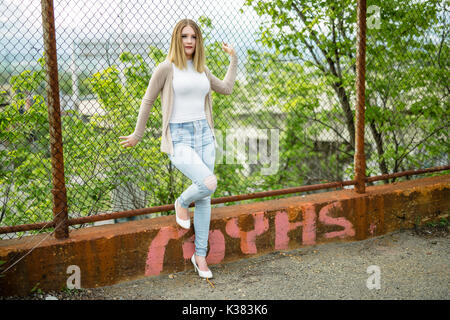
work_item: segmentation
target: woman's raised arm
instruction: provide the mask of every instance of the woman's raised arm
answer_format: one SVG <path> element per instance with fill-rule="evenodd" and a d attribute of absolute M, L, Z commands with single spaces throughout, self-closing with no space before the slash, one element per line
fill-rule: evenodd
<path fill-rule="evenodd" d="M 227 95 L 229 95 L 232 93 L 237 73 L 237 65 L 238 59 L 236 53 L 230 55 L 231 61 L 226 74 L 223 80 L 219 79 L 210 72 L 211 80 L 211 89 L 216 92 Z"/>

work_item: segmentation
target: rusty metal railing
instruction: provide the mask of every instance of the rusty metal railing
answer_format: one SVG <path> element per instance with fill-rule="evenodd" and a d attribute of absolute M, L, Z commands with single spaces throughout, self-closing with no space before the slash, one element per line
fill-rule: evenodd
<path fill-rule="evenodd" d="M 342 188 L 348 186 L 356 185 L 356 180 L 349 180 L 345 181 L 341 181 L 296 187 L 260 192 L 223 197 L 213 198 L 210 204 L 215 204 L 232 202 L 258 198 L 290 194 L 335 188 Z M 80 224 L 88 223 L 135 216 L 152 213 L 162 212 L 174 210 L 174 205 L 170 204 L 126 211 L 101 214 L 85 217 L 70 219 L 67 220 L 66 225 L 70 226 Z M 407 176 L 450 170 L 450 165 L 400 172 L 364 178 L 366 183 Z M 58 223 L 55 221 L 4 227 L 0 227 L 0 234 L 54 228 Z M 190 207 L 194 206 L 191 203 Z"/>

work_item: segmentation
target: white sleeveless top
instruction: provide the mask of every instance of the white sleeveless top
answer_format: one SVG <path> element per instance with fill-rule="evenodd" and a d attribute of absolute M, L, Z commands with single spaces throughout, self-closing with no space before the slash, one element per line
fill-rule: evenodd
<path fill-rule="evenodd" d="M 172 123 L 177 123 L 197 120 L 206 119 L 205 108 L 205 98 L 210 89 L 210 84 L 206 74 L 197 72 L 194 68 L 192 60 L 187 60 L 187 69 L 182 70 L 177 68 L 174 63 L 172 63 L 173 71 L 173 88 L 174 92 L 172 113 L 169 122 Z"/>

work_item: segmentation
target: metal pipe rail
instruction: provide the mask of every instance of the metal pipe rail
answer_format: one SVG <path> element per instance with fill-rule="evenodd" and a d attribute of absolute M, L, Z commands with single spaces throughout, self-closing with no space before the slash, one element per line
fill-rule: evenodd
<path fill-rule="evenodd" d="M 213 198 L 211 204 L 225 203 L 244 200 L 297 193 L 334 188 L 342 188 L 345 186 L 356 185 L 356 180 L 349 180 L 345 181 L 339 181 L 320 184 L 310 185 L 267 191 L 223 197 Z M 118 212 L 108 213 L 72 219 L 68 219 L 67 224 L 69 226 L 113 219 L 123 218 L 152 213 L 174 210 L 174 204 L 164 205 Z M 450 170 L 450 165 L 446 165 L 423 169 L 406 171 L 370 177 L 365 178 L 366 183 L 394 178 L 441 171 Z M 26 231 L 53 228 L 58 224 L 54 221 L 38 223 L 18 225 L 14 226 L 0 227 L 0 234 Z M 192 203 L 190 206 L 193 207 Z"/>

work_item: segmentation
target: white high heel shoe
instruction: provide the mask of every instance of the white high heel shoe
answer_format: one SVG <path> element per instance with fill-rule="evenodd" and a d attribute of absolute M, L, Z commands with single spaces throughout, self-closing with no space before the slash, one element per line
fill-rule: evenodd
<path fill-rule="evenodd" d="M 195 269 L 198 273 L 200 277 L 205 278 L 212 278 L 213 276 L 211 271 L 210 270 L 206 271 L 201 271 L 198 267 L 195 260 L 195 252 L 191 258 L 191 262 L 193 263 Z"/>
<path fill-rule="evenodd" d="M 175 205 L 176 221 L 182 228 L 186 229 L 190 229 L 190 219 L 186 220 L 183 220 L 178 217 L 177 211 L 178 199 L 175 200 Z"/>

